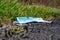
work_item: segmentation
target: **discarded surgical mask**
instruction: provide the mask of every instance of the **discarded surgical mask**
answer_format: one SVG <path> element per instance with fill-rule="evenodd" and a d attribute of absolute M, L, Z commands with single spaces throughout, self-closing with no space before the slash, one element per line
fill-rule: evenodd
<path fill-rule="evenodd" d="M 42 22 L 51 23 L 53 21 L 49 21 L 43 20 L 43 18 L 31 17 L 16 17 L 15 20 L 16 23 L 24 23 L 35 22 Z"/>

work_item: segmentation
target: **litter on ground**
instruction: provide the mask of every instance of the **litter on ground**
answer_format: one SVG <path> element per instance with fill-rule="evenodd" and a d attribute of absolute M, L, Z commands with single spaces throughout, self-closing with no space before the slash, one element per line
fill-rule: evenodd
<path fill-rule="evenodd" d="M 35 22 L 42 22 L 51 23 L 53 21 L 49 21 L 43 20 L 43 18 L 32 17 L 26 16 L 24 17 L 16 17 L 14 22 L 19 23 L 24 23 Z"/>

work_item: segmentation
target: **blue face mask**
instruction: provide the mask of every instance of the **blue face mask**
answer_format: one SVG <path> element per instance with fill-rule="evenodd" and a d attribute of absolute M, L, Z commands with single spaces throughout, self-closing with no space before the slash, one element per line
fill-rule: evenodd
<path fill-rule="evenodd" d="M 43 18 L 39 18 L 33 17 L 26 16 L 24 17 L 16 17 L 16 21 L 20 23 L 27 23 L 35 21 L 36 22 L 45 22 L 49 23 L 50 22 L 42 19 Z"/>

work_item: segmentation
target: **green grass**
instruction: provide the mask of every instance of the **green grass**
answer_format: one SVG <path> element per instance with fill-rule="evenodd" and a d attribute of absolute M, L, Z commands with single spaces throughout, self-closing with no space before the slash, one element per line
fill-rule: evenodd
<path fill-rule="evenodd" d="M 7 2 L 0 1 L 0 20 L 1 22 L 5 22 L 9 20 L 10 19 L 12 19 L 18 16 L 27 16 L 40 17 L 44 18 L 55 17 L 60 17 L 60 9 L 59 9 L 48 7 L 41 5 L 24 5 L 19 3 L 15 1 Z"/>

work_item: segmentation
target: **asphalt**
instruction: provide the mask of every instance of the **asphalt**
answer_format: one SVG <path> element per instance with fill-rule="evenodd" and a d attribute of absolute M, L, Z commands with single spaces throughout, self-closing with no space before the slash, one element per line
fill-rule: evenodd
<path fill-rule="evenodd" d="M 28 24 L 25 26 L 24 27 L 24 31 L 20 32 L 8 33 L 10 32 L 5 30 L 7 29 L 8 31 L 7 27 L 6 29 L 0 29 L 0 40 L 60 40 L 60 18 L 55 18 L 52 23 L 34 23 Z M 13 25 L 8 25 L 8 26 L 12 26 Z M 3 25 L 6 27 L 7 25 Z M 0 26 L 2 26 L 1 24 Z"/>

